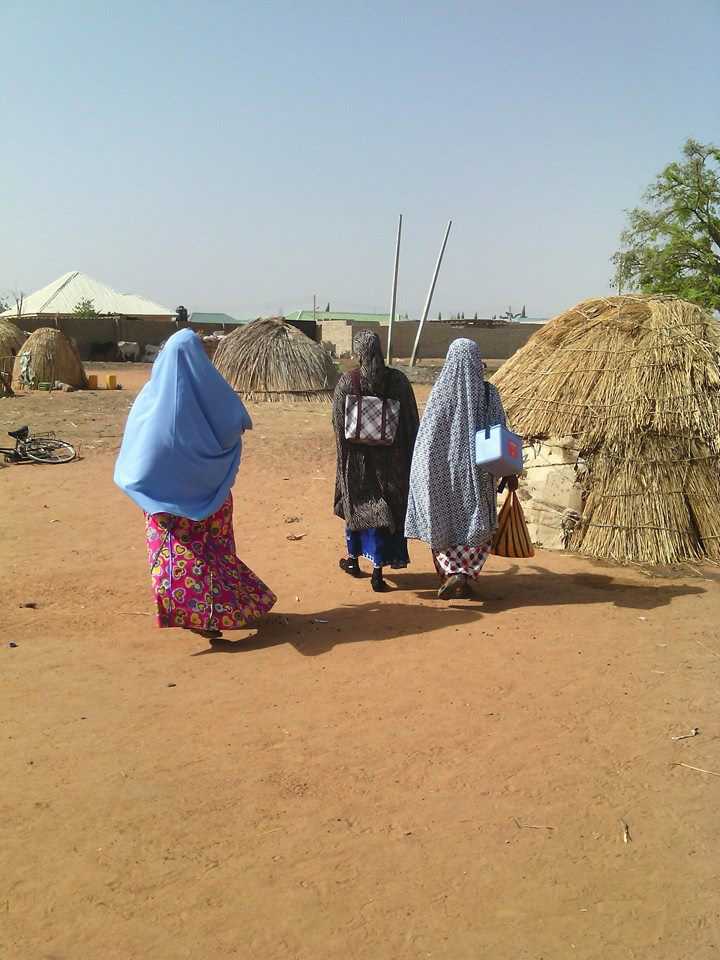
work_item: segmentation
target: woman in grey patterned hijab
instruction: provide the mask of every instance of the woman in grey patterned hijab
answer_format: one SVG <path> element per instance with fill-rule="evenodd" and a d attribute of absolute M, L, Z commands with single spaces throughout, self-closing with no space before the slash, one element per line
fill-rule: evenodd
<path fill-rule="evenodd" d="M 419 417 L 412 387 L 404 373 L 385 366 L 379 336 L 365 329 L 354 338 L 353 346 L 360 373 L 360 387 L 363 394 L 397 400 L 400 404 L 399 424 L 393 445 L 375 446 L 348 442 L 345 437 L 345 399 L 355 391 L 351 372 L 342 376 L 335 391 L 333 406 L 333 424 L 336 436 L 337 464 L 334 509 L 336 515 L 345 521 L 347 554 L 340 562 L 340 568 L 353 577 L 362 577 L 358 559 L 362 557 L 373 563 L 372 587 L 377 593 L 387 589 L 383 576 L 383 567 L 403 568 L 409 563 L 406 538 L 403 533 L 408 494 L 410 466 Z"/>
<path fill-rule="evenodd" d="M 406 537 L 425 541 L 432 550 L 437 572 L 444 579 L 437 596 L 444 599 L 469 595 L 469 581 L 478 577 L 490 552 L 493 535 L 497 526 L 496 479 L 475 463 L 475 435 L 478 430 L 499 424 L 506 426 L 506 418 L 497 388 L 484 382 L 484 366 L 477 343 L 463 338 L 451 343 L 444 367 L 434 386 L 422 419 L 415 446 L 411 471 L 409 500 L 405 529 Z M 517 482 L 515 478 L 507 478 L 513 489 Z"/>

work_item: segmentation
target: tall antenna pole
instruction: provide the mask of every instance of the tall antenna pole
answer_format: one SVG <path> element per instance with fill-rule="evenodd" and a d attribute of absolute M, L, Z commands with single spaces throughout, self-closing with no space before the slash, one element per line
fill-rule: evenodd
<path fill-rule="evenodd" d="M 393 325 L 395 321 L 396 309 L 400 246 L 402 226 L 402 214 L 400 214 L 398 224 L 392 289 L 390 314 L 389 319 L 386 359 L 387 366 L 392 363 L 392 343 Z"/>
<path fill-rule="evenodd" d="M 427 319 L 438 275 L 452 224 L 452 220 L 449 220 L 442 245 L 439 253 L 430 287 L 427 296 L 423 312 L 418 329 L 410 361 L 410 367 L 415 365 L 419 345 L 424 325 Z"/>

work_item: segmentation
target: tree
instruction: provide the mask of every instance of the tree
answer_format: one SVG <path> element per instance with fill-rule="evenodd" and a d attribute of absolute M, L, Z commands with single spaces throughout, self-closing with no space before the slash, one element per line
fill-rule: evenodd
<path fill-rule="evenodd" d="M 93 299 L 87 298 L 78 302 L 73 310 L 73 315 L 82 319 L 94 319 L 97 315 Z"/>
<path fill-rule="evenodd" d="M 615 285 L 620 289 L 638 289 L 646 293 L 674 294 L 712 309 L 720 309 L 720 147 L 689 139 L 683 149 L 683 160 L 668 164 L 643 196 L 646 205 L 629 211 L 627 227 L 621 235 L 622 248 L 612 257 L 616 268 Z"/>
<path fill-rule="evenodd" d="M 25 293 L 21 290 L 13 290 L 12 293 L 16 306 L 16 317 L 19 318 L 22 316 L 24 301 Z"/>
<path fill-rule="evenodd" d="M 8 300 L 4 297 L 0 295 L 0 313 L 5 312 L 10 309 L 10 304 Z"/>

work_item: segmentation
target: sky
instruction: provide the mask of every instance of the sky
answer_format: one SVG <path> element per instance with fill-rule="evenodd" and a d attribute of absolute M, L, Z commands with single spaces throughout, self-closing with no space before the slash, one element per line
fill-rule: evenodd
<path fill-rule="evenodd" d="M 126 1 L 111 4 L 97 0 L 2 0 L 0 78 L 0 290 L 33 291 L 69 270 L 81 270 L 123 292 L 139 293 L 166 305 L 248 318 L 330 303 L 334 310 L 381 311 L 389 308 L 397 217 L 404 214 L 397 309 L 416 317 L 421 312 L 446 224 L 454 220 L 431 310 L 486 315 L 526 304 L 530 316 L 552 316 L 583 298 L 608 293 L 625 210 L 637 204 L 656 173 L 680 154 L 684 140 L 720 141 L 719 0 L 583 0 L 432 2 L 278 0 Z"/>

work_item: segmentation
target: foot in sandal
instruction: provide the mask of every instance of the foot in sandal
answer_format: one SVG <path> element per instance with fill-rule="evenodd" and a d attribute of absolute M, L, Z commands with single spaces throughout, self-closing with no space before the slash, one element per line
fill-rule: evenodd
<path fill-rule="evenodd" d="M 190 628 L 190 632 L 191 632 L 207 640 L 217 640 L 222 639 L 223 635 L 221 631 L 216 629 L 202 629 Z"/>

